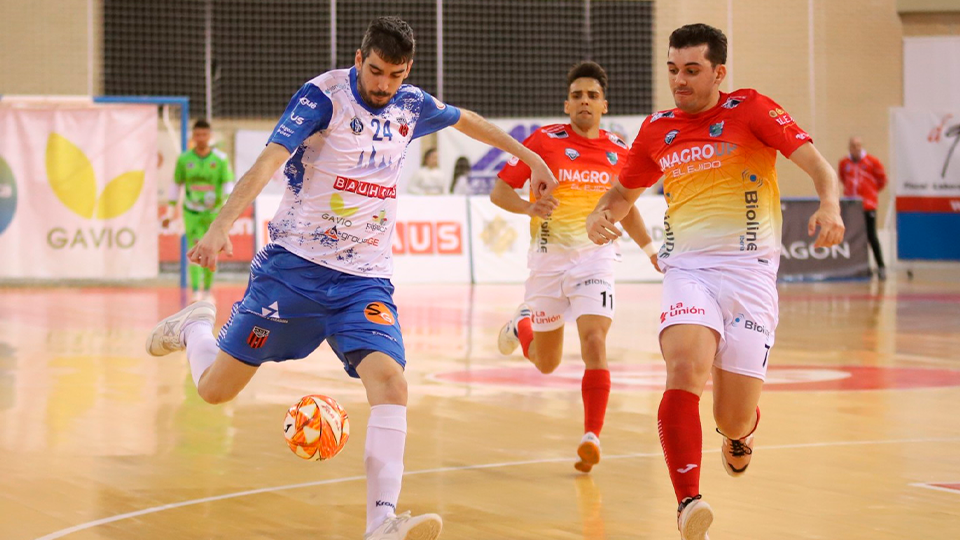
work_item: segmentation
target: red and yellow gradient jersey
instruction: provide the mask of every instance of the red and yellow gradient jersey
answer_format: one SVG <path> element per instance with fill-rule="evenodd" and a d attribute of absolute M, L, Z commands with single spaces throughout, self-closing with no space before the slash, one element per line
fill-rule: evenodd
<path fill-rule="evenodd" d="M 677 109 L 658 112 L 645 120 L 631 149 L 620 182 L 627 188 L 650 187 L 664 176 L 664 193 L 668 207 L 664 217 L 665 239 L 659 257 L 664 265 L 689 269 L 729 265 L 746 266 L 776 272 L 779 265 L 782 220 L 776 170 L 777 149 L 786 157 L 811 139 L 776 102 L 752 89 L 741 89 L 728 94 L 721 92 L 718 104 L 710 110 L 690 116 Z"/>
<path fill-rule="evenodd" d="M 586 233 L 586 219 L 604 193 L 609 190 L 622 168 L 628 151 L 628 145 L 617 135 L 601 130 L 597 139 L 588 139 L 576 133 L 570 125 L 555 124 L 539 128 L 524 141 L 525 146 L 542 157 L 560 183 L 553 193 L 560 205 L 547 220 L 534 217 L 531 222 L 531 259 L 552 254 L 568 254 L 598 247 L 589 240 Z M 515 189 L 522 188 L 530 177 L 531 170 L 526 164 L 514 157 L 504 166 L 498 177 Z M 611 256 L 617 255 L 614 249 L 610 250 Z M 535 195 L 531 193 L 531 201 L 535 200 Z"/>

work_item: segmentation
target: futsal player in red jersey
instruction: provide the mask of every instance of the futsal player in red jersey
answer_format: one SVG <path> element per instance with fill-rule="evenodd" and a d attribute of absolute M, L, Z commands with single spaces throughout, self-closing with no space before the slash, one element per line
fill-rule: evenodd
<path fill-rule="evenodd" d="M 781 211 L 776 169 L 777 150 L 796 164 L 813 180 L 821 205 L 807 223 L 810 236 L 820 229 L 814 246 L 829 247 L 842 241 L 844 228 L 840 215 L 838 181 L 833 169 L 812 144 L 811 139 L 776 102 L 750 88 L 724 93 L 718 90 L 726 74 L 726 38 L 720 30 L 700 23 L 677 28 L 670 36 L 667 65 L 676 108 L 656 113 L 644 121 L 618 182 L 602 198 L 586 221 L 591 240 L 602 245 L 621 236 L 613 224 L 624 216 L 641 192 L 664 176 L 664 195 L 669 206 L 664 217 L 665 241 L 659 253 L 659 264 L 665 270 L 660 321 L 660 345 L 667 369 L 667 383 L 658 412 L 659 435 L 678 503 L 678 524 L 683 540 L 704 540 L 714 516 L 711 507 L 701 499 L 699 482 L 702 452 L 702 438 L 699 399 L 712 372 L 714 417 L 721 440 L 723 468 L 733 477 L 744 473 L 750 461 L 760 413 L 758 404 L 778 320 L 776 279 L 781 247 Z"/>
<path fill-rule="evenodd" d="M 560 182 L 552 196 L 523 199 L 515 192 L 530 180 L 531 169 L 516 158 L 511 159 L 500 173 L 490 196 L 493 203 L 510 212 L 531 215 L 531 244 L 528 259 L 530 274 L 525 287 L 525 301 L 501 330 L 497 341 L 501 354 L 510 354 L 520 345 L 524 355 L 543 373 L 552 373 L 561 362 L 565 321 L 576 321 L 581 344 L 581 354 L 586 367 L 581 386 L 584 406 L 584 434 L 578 446 L 576 469 L 588 473 L 600 460 L 600 433 L 603 425 L 612 382 L 606 359 L 605 341 L 614 315 L 614 262 L 619 259 L 618 247 L 612 244 L 597 247 L 586 235 L 585 220 L 600 198 L 611 186 L 624 165 L 628 146 L 618 135 L 600 129 L 601 118 L 607 111 L 607 75 L 600 65 L 590 61 L 577 64 L 567 73 L 567 97 L 563 108 L 570 118 L 570 123 L 545 126 L 535 131 L 524 141 L 524 145 L 542 157 Z M 638 211 L 632 205 L 622 224 L 630 236 L 653 258 L 655 251 Z"/>

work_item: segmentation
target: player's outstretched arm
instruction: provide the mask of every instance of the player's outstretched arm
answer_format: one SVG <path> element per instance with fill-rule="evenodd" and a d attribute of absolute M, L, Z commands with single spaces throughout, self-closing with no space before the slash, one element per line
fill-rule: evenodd
<path fill-rule="evenodd" d="M 623 218 L 620 223 L 629 236 L 638 244 L 648 257 L 655 268 L 660 271 L 657 259 L 657 252 L 654 247 L 652 239 L 647 232 L 645 224 L 639 211 L 635 206 L 631 206 L 626 217 Z"/>
<path fill-rule="evenodd" d="M 552 212 L 559 206 L 559 201 L 551 195 L 547 195 L 539 199 L 535 202 L 529 202 L 523 199 L 513 188 L 500 178 L 497 178 L 490 194 L 490 199 L 493 204 L 511 213 L 528 215 L 532 217 L 548 218 Z"/>
<path fill-rule="evenodd" d="M 587 217 L 586 226 L 589 239 L 597 244 L 602 245 L 619 238 L 621 233 L 614 224 L 625 218 L 636 200 L 644 190 L 644 188 L 630 189 L 623 186 L 617 180 L 612 187 L 601 197 L 592 213 Z"/>
<path fill-rule="evenodd" d="M 204 267 L 216 270 L 217 255 L 222 251 L 232 255 L 232 245 L 229 239 L 229 230 L 245 208 L 249 206 L 266 185 L 274 173 L 290 156 L 290 152 L 283 146 L 275 143 L 269 143 L 249 171 L 242 176 L 207 232 L 199 242 L 188 253 L 189 260 Z"/>
<path fill-rule="evenodd" d="M 460 119 L 453 127 L 470 137 L 486 144 L 496 147 L 517 157 L 529 166 L 531 170 L 531 188 L 538 198 L 550 193 L 554 190 L 559 183 L 541 157 L 510 136 L 505 132 L 476 113 L 462 108 Z"/>
<path fill-rule="evenodd" d="M 820 200 L 820 207 L 811 217 L 808 223 L 808 235 L 813 236 L 816 232 L 816 228 L 820 226 L 820 232 L 816 239 L 814 247 L 827 247 L 839 244 L 843 239 L 845 228 L 840 214 L 839 193 L 839 186 L 836 174 L 832 167 L 812 144 L 808 142 L 797 149 L 792 153 L 789 159 L 795 163 L 810 176 L 813 181 Z"/>

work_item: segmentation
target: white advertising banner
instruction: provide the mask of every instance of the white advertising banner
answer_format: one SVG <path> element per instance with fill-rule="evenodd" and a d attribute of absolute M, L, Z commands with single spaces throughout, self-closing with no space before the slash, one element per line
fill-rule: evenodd
<path fill-rule="evenodd" d="M 894 147 L 896 192 L 897 197 L 960 197 L 960 152 L 956 148 L 960 142 L 960 111 L 939 113 L 906 109 L 893 109 L 893 143 Z"/>
<path fill-rule="evenodd" d="M 237 179 L 251 168 L 267 143 L 272 132 L 259 130 L 238 130 L 235 136 L 234 159 L 234 169 Z M 398 192 L 403 193 L 410 177 L 414 175 L 420 166 L 421 146 L 421 139 L 415 139 L 407 147 L 404 159 L 407 161 L 401 168 L 401 174 L 398 180 Z M 269 184 L 264 188 L 263 193 L 272 194 L 282 194 L 286 185 L 286 181 L 283 171 L 285 167 L 281 166 L 274 174 Z"/>
<path fill-rule="evenodd" d="M 467 198 L 462 196 L 425 196 L 401 195 L 398 202 L 398 216 L 393 235 L 394 283 L 469 283 L 471 279 L 469 239 L 467 217 Z M 281 195 L 266 193 L 256 198 L 256 244 L 258 250 L 269 241 L 267 226 L 279 207 Z"/>
<path fill-rule="evenodd" d="M 125 105 L 71 106 L 54 108 L 0 107 L 0 274 L 0 278 L 65 279 L 134 279 L 155 277 L 158 272 L 158 239 L 156 178 L 157 158 L 157 115 L 155 106 Z"/>
<path fill-rule="evenodd" d="M 492 204 L 487 197 L 473 196 L 470 201 L 471 247 L 473 255 L 473 275 L 476 283 L 520 283 L 525 281 L 528 275 L 527 260 L 530 241 L 530 220 L 528 216 L 509 213 Z M 656 270 L 638 245 L 626 235 L 619 242 L 623 261 L 615 265 L 616 279 L 621 282 L 634 281 L 659 281 L 663 278 Z M 663 216 L 667 206 L 664 199 L 658 195 L 639 198 L 636 205 L 645 223 L 647 230 L 658 249 L 664 239 Z"/>
<path fill-rule="evenodd" d="M 497 174 L 509 158 L 509 154 L 468 137 L 455 129 L 447 129 L 437 132 L 439 161 L 443 176 L 452 180 L 457 161 L 469 163 L 469 192 L 473 194 L 489 194 Z M 570 123 L 569 117 L 545 118 L 491 119 L 490 121 L 521 142 L 536 130 L 545 125 Z M 621 136 L 628 144 L 632 142 L 639 130 L 645 116 L 612 116 L 608 115 L 603 117 L 601 128 Z"/>

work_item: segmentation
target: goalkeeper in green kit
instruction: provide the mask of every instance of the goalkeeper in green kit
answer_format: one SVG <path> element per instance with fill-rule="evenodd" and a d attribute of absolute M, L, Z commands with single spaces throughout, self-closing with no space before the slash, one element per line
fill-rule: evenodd
<path fill-rule="evenodd" d="M 174 173 L 175 188 L 169 203 L 174 209 L 173 219 L 176 219 L 176 208 L 180 194 L 180 185 L 185 187 L 183 198 L 183 215 L 185 232 L 188 242 L 188 247 L 193 247 L 206 233 L 226 199 L 229 192 L 226 188 L 234 179 L 227 155 L 223 152 L 210 146 L 211 134 L 210 124 L 206 120 L 200 119 L 193 124 L 192 134 L 193 148 L 179 156 Z M 210 291 L 213 279 L 213 271 L 190 263 L 190 280 L 195 300 L 210 299 Z"/>

